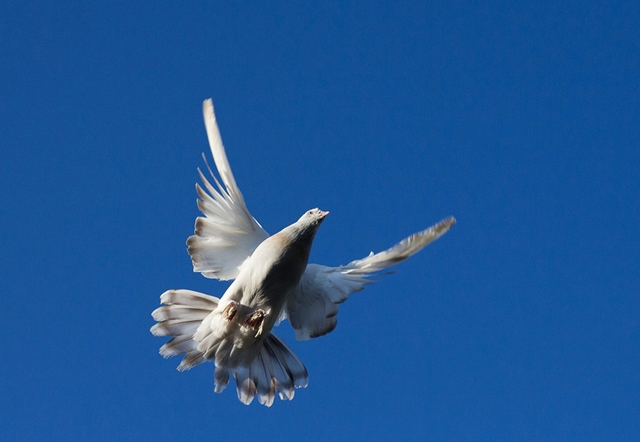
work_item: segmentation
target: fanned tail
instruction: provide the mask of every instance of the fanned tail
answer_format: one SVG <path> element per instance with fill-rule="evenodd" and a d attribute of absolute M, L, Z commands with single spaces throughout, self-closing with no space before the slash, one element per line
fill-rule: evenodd
<path fill-rule="evenodd" d="M 215 297 L 189 290 L 169 290 L 161 295 L 160 300 L 163 305 L 152 312 L 153 319 L 159 322 L 149 330 L 154 336 L 175 336 L 160 348 L 160 354 L 166 358 L 182 354 L 186 354 L 178 367 L 179 371 L 187 370 L 206 361 L 202 353 L 197 350 L 198 342 L 192 338 L 202 322 L 218 305 L 219 299 Z"/>
<path fill-rule="evenodd" d="M 169 290 L 161 295 L 162 305 L 151 314 L 157 322 L 150 330 L 156 336 L 174 336 L 160 348 L 160 354 L 166 358 L 182 354 L 185 355 L 178 368 L 181 372 L 207 361 L 213 361 L 216 366 L 214 374 L 215 392 L 220 393 L 227 387 L 231 373 L 236 382 L 236 387 L 239 400 L 248 406 L 256 395 L 260 403 L 269 407 L 273 404 L 276 392 L 282 401 L 293 399 L 296 388 L 306 388 L 308 381 L 308 374 L 304 365 L 291 349 L 276 335 L 270 334 L 248 347 L 240 348 L 235 346 L 233 334 L 228 335 L 217 333 L 216 328 L 212 323 L 215 319 L 211 313 L 218 307 L 219 299 L 215 297 L 189 290 Z M 249 309 L 245 305 L 239 309 Z"/>
<path fill-rule="evenodd" d="M 231 370 L 236 381 L 236 387 L 239 400 L 248 406 L 253 400 L 256 395 L 260 403 L 269 407 L 273 404 L 276 391 L 281 400 L 293 400 L 296 388 L 305 388 L 308 384 L 308 374 L 304 365 L 291 349 L 277 335 L 271 334 L 262 342 L 262 347 L 249 366 L 241 366 L 236 369 Z"/>

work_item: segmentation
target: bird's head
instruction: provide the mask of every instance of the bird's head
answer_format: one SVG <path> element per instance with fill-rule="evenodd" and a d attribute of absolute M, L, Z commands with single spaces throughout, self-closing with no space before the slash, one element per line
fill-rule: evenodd
<path fill-rule="evenodd" d="M 300 244 L 307 244 L 307 248 L 310 249 L 311 244 L 320 225 L 324 219 L 329 213 L 316 208 L 307 211 L 297 221 L 274 236 L 282 235 L 283 238 L 289 238 L 284 242 L 289 243 L 294 242 Z"/>
<path fill-rule="evenodd" d="M 312 227 L 318 227 L 324 219 L 329 213 L 328 211 L 323 211 L 317 208 L 309 210 L 302 215 L 298 221 L 298 223 Z"/>

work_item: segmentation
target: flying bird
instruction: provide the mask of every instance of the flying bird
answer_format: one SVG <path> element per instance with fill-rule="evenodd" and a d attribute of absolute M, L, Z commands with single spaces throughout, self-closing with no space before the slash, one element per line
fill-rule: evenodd
<path fill-rule="evenodd" d="M 307 387 L 308 374 L 304 365 L 284 341 L 272 332 L 272 328 L 287 318 L 294 330 L 297 340 L 306 340 L 328 334 L 337 326 L 338 305 L 373 281 L 369 277 L 410 257 L 447 232 L 456 220 L 451 216 L 426 229 L 409 236 L 387 250 L 335 267 L 307 263 L 315 234 L 329 212 L 314 208 L 304 213 L 297 221 L 272 235 L 268 234 L 250 213 L 231 170 L 216 121 L 212 101 L 208 99 L 203 102 L 204 121 L 213 158 L 222 183 L 209 171 L 216 187 L 198 170 L 204 187 L 196 183 L 197 205 L 204 216 L 196 219 L 194 235 L 188 238 L 187 244 L 194 270 L 209 278 L 234 281 L 220 298 L 189 290 L 168 290 L 160 296 L 162 306 L 153 311 L 152 316 L 157 323 L 150 329 L 153 335 L 173 337 L 160 348 L 160 354 L 166 357 L 185 354 L 177 370 L 187 370 L 206 361 L 215 362 L 215 392 L 222 392 L 233 376 L 239 400 L 248 406 L 256 395 L 261 405 L 272 406 L 276 393 L 283 400 L 292 400 L 296 388 Z"/>

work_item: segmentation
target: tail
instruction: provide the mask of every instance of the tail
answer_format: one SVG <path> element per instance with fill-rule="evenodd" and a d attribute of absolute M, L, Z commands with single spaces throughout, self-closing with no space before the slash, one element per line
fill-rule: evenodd
<path fill-rule="evenodd" d="M 272 406 L 276 391 L 281 400 L 293 400 L 295 388 L 305 388 L 308 384 L 308 374 L 304 365 L 291 349 L 277 336 L 273 334 L 269 334 L 262 343 L 262 347 L 249 366 L 240 366 L 233 369 L 229 369 L 236 381 L 236 387 L 239 400 L 249 406 L 256 394 L 260 403 L 268 407 Z M 218 368 L 216 368 L 216 382 L 218 373 Z"/>
<path fill-rule="evenodd" d="M 158 322 L 150 330 L 154 336 L 172 336 L 174 337 L 160 348 L 160 354 L 166 358 L 182 354 L 186 355 L 178 367 L 179 372 L 188 370 L 206 361 L 203 354 L 197 350 L 198 341 L 193 340 L 193 336 L 204 319 L 218 306 L 219 298 L 188 290 L 170 290 L 163 293 L 160 298 L 163 305 L 152 312 L 152 318 Z"/>
<path fill-rule="evenodd" d="M 234 376 L 239 401 L 249 405 L 257 394 L 260 404 L 271 406 L 277 392 L 281 400 L 289 400 L 293 399 L 296 388 L 305 388 L 308 382 L 308 373 L 302 362 L 288 346 L 276 335 L 270 334 L 257 343 L 261 347 L 252 349 L 256 356 L 250 359 L 240 358 L 243 362 L 236 366 L 230 366 L 225 363 L 217 363 L 214 377 L 215 381 L 215 391 L 220 394 L 229 383 L 229 372 Z M 178 366 L 179 371 L 188 370 L 206 361 L 219 361 L 228 360 L 229 353 L 248 350 L 233 347 L 231 339 L 216 344 L 216 351 L 208 351 L 204 348 L 197 350 L 200 343 L 206 341 L 207 336 L 199 333 L 200 340 L 195 340 L 194 336 L 202 323 L 219 304 L 218 298 L 190 290 L 169 290 L 161 295 L 161 301 L 164 305 L 153 311 L 152 316 L 158 322 L 150 330 L 156 336 L 174 336 L 160 348 L 160 354 L 166 358 L 182 354 L 186 355 Z"/>

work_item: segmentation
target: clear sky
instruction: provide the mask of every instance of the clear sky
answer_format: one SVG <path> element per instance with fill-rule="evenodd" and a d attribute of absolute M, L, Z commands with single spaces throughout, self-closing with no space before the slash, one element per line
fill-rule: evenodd
<path fill-rule="evenodd" d="M 640 7 L 637 2 L 540 1 L 532 2 L 292 2 L 58 1 L 0 2 L 0 261 L 2 366 L 0 378 L 0 439 L 4 441 L 321 440 L 640 440 L 640 123 Z M 326 337 L 297 343 L 288 322 L 276 329 L 308 367 L 310 384 L 289 403 L 241 405 L 232 389 L 214 395 L 212 363 L 179 374 L 177 358 L 165 360 L 157 353 L 164 340 L 148 333 L 160 294 L 169 288 L 188 288 L 220 296 L 227 285 L 194 274 L 185 244 L 198 214 L 194 187 L 207 145 L 200 102 L 212 96 L 229 159 L 250 210 L 268 232 L 274 233 L 314 206 L 331 212 L 315 239 L 311 261 L 335 266 L 383 249 L 451 214 L 459 221 L 448 234 L 342 305 L 337 329 Z"/>

